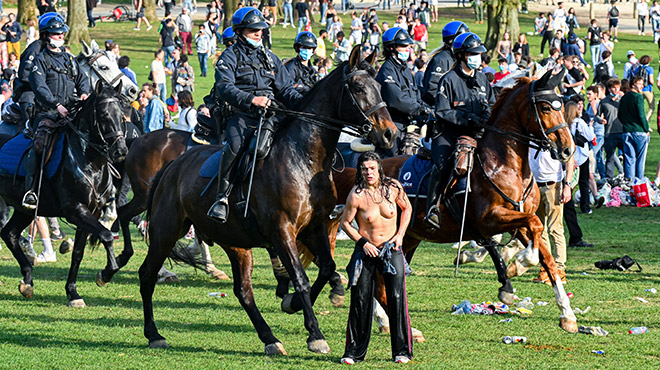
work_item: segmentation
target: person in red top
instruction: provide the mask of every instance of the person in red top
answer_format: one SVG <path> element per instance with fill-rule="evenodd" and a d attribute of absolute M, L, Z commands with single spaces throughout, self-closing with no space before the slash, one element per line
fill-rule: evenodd
<path fill-rule="evenodd" d="M 427 46 L 428 36 L 428 31 L 426 25 L 422 24 L 420 18 L 416 17 L 414 21 L 413 30 L 412 28 L 413 33 L 412 35 L 414 39 L 414 51 L 417 55 L 421 50 L 426 50 Z"/>
<path fill-rule="evenodd" d="M 508 68 L 508 63 L 506 59 L 501 57 L 498 61 L 499 65 L 499 71 L 495 73 L 493 82 L 491 83 L 494 85 L 505 77 L 510 74 L 510 72 Z"/>

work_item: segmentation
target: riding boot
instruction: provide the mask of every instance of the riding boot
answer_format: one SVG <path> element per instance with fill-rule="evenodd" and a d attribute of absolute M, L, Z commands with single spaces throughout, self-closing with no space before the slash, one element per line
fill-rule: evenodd
<path fill-rule="evenodd" d="M 26 174 L 25 178 L 26 192 L 22 200 L 22 206 L 28 209 L 34 210 L 37 207 L 38 199 L 35 189 L 37 184 L 39 164 L 40 160 L 39 155 L 32 148 L 27 155 L 25 165 Z"/>
<path fill-rule="evenodd" d="M 427 204 L 427 211 L 425 221 L 429 226 L 436 229 L 440 229 L 441 221 L 441 216 L 439 206 L 444 188 L 446 186 L 443 171 L 439 170 L 437 166 L 433 166 L 429 181 Z"/>
<path fill-rule="evenodd" d="M 230 182 L 229 177 L 236 155 L 230 149 L 229 145 L 226 145 L 223 151 L 220 163 L 218 177 L 218 189 L 216 201 L 208 211 L 207 216 L 212 219 L 222 223 L 226 222 L 229 211 L 228 201 Z"/>
<path fill-rule="evenodd" d="M 272 145 L 273 137 L 276 130 L 275 124 L 272 119 L 265 119 L 263 123 L 258 144 L 257 141 L 257 134 L 255 130 L 255 135 L 250 144 L 250 153 L 257 153 L 257 159 L 264 159 L 268 154 Z"/>

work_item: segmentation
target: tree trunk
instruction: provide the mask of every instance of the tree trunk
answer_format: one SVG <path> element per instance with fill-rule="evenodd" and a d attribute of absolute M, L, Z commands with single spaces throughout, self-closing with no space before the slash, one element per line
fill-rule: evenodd
<path fill-rule="evenodd" d="M 485 47 L 489 50 L 489 54 L 493 55 L 497 46 L 498 41 L 502 40 L 505 32 L 508 30 L 511 40 L 517 40 L 520 30 L 518 20 L 518 14 L 517 10 L 520 0 L 492 0 L 487 2 L 487 7 L 488 27 L 485 42 Z"/>
<path fill-rule="evenodd" d="M 225 16 L 223 24 L 223 29 L 224 29 L 233 25 L 232 24 L 231 20 L 234 13 L 237 10 L 238 0 L 225 0 L 224 3 L 224 10 Z"/>
<path fill-rule="evenodd" d="M 18 9 L 17 20 L 22 24 L 26 24 L 28 19 L 36 19 L 37 15 L 36 2 L 33 0 L 18 0 Z"/>
<path fill-rule="evenodd" d="M 143 0 L 143 5 L 145 8 L 145 16 L 151 24 L 156 25 L 158 25 L 157 24 L 159 20 L 156 11 L 156 2 L 152 0 Z"/>
<path fill-rule="evenodd" d="M 68 0 L 68 7 L 67 22 L 70 29 L 66 37 L 68 44 L 79 44 L 83 40 L 89 43 L 90 39 L 88 28 L 88 22 L 86 12 L 86 0 Z"/>

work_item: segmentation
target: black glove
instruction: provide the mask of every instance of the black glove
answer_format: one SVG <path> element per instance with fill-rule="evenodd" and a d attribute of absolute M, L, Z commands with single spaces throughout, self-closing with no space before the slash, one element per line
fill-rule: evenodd
<path fill-rule="evenodd" d="M 482 122 L 482 120 L 480 116 L 473 113 L 469 113 L 467 116 L 467 124 L 468 128 L 473 129 L 479 128 L 477 126 L 477 124 Z"/>

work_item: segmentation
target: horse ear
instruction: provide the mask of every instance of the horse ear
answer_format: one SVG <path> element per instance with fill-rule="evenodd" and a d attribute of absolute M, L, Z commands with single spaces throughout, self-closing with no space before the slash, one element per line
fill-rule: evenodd
<path fill-rule="evenodd" d="M 364 60 L 367 62 L 373 67 L 377 59 L 378 55 L 377 51 L 375 50 Z"/>
<path fill-rule="evenodd" d="M 115 88 L 115 90 L 117 94 L 121 94 L 123 85 L 123 82 L 120 78 L 119 82 Z"/>
<path fill-rule="evenodd" d="M 102 82 L 99 78 L 95 86 L 95 91 L 96 95 L 99 95 L 101 92 L 103 87 Z"/>
<path fill-rule="evenodd" d="M 98 50 L 99 48 L 99 47 L 98 43 L 94 40 L 92 40 L 91 43 L 91 50 L 94 51 Z"/>
<path fill-rule="evenodd" d="M 82 54 L 87 57 L 88 56 L 90 56 L 92 52 L 92 50 L 88 44 L 83 40 L 82 41 Z"/>
<path fill-rule="evenodd" d="M 534 85 L 534 91 L 539 91 L 548 89 L 547 88 L 548 82 L 552 76 L 553 69 L 549 69 L 539 80 L 538 79 Z"/>
<path fill-rule="evenodd" d="M 355 68 L 359 63 L 361 59 L 361 45 L 357 44 L 359 45 L 354 46 L 351 52 L 349 59 L 349 65 L 351 69 Z"/>
<path fill-rule="evenodd" d="M 552 89 L 559 86 L 561 83 L 567 71 L 565 67 L 562 67 L 562 68 L 559 72 L 554 75 L 553 74 L 548 82 L 548 87 Z"/>

